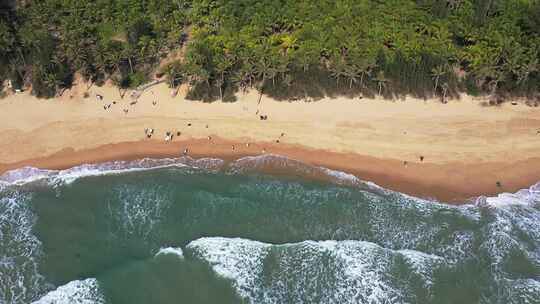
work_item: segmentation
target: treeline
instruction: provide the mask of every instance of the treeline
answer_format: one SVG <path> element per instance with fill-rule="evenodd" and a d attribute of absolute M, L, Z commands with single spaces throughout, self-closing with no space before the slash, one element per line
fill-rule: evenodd
<path fill-rule="evenodd" d="M 190 89 L 188 97 L 205 100 L 232 100 L 236 91 L 253 88 L 279 99 L 316 98 L 335 94 L 397 96 L 407 94 L 422 97 L 439 96 L 443 99 L 461 92 L 499 96 L 535 96 L 540 91 L 540 0 L 532 0 L 234 0 L 30 0 L 16 2 L 2 11 L 0 30 L 1 79 L 11 79 L 15 86 L 30 85 L 37 96 L 52 96 L 72 84 L 74 72 L 80 72 L 86 80 L 98 83 L 110 78 L 120 87 L 136 87 L 156 74 L 164 74 L 172 87 L 188 82 Z M 167 54 L 180 49 L 181 56 L 164 67 L 156 68 Z"/>
<path fill-rule="evenodd" d="M 31 84 L 34 95 L 45 97 L 51 97 L 72 84 L 74 73 L 79 72 L 86 80 L 98 83 L 110 78 L 119 86 L 126 87 L 138 86 L 146 81 L 149 74 L 163 56 L 180 45 L 185 37 L 184 30 L 188 20 L 189 3 L 181 1 L 159 0 L 122 0 L 118 1 L 100 0 L 29 0 L 25 1 L 15 1 L 2 10 L 2 18 L 0 22 L 0 79 L 11 79 L 14 87 L 22 86 L 27 83 Z"/>

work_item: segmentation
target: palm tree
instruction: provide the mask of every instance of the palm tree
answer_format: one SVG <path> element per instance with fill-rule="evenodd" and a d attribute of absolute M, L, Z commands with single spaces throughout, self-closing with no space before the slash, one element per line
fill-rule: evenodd
<path fill-rule="evenodd" d="M 282 79 L 285 79 L 286 75 L 287 76 L 290 69 L 289 68 L 289 64 L 282 56 L 282 60 L 280 60 L 280 62 L 277 66 L 276 70 L 278 75 L 281 75 Z"/>
<path fill-rule="evenodd" d="M 357 82 L 359 76 L 361 76 L 361 73 L 358 68 L 354 65 L 349 65 L 345 67 L 344 76 L 347 76 L 345 77 L 349 78 L 349 89 L 352 89 L 352 85 Z"/>
<path fill-rule="evenodd" d="M 289 49 L 294 48 L 296 44 L 297 38 L 294 37 L 290 35 L 286 35 L 281 38 L 281 45 L 280 45 L 282 49 L 284 54 L 288 54 L 289 50 Z"/>
<path fill-rule="evenodd" d="M 445 65 L 439 65 L 432 69 L 431 73 L 433 80 L 434 78 L 435 84 L 434 91 L 437 92 L 439 82 L 440 78 L 446 74 L 447 73 L 447 69 Z"/>
<path fill-rule="evenodd" d="M 258 77 L 262 79 L 260 85 L 260 89 L 259 91 L 260 93 L 258 101 L 258 104 L 260 104 L 262 97 L 263 91 L 267 78 L 268 78 L 271 67 L 270 61 L 266 58 L 263 57 L 255 66 L 255 72 L 258 76 Z"/>
<path fill-rule="evenodd" d="M 276 85 L 275 84 L 275 79 L 278 74 L 278 68 L 271 66 L 267 71 L 267 78 L 271 79 L 272 81 L 272 86 Z"/>
<path fill-rule="evenodd" d="M 384 87 L 385 87 L 388 80 L 385 76 L 384 73 L 384 71 L 380 70 L 377 74 L 375 80 L 378 84 L 379 88 L 379 90 L 378 94 L 381 95 L 382 89 Z"/>
<path fill-rule="evenodd" d="M 359 74 L 360 72 L 360 86 L 363 87 L 363 80 L 365 76 L 367 76 L 371 75 L 371 71 L 376 67 L 376 65 L 365 60 L 360 63 L 361 64 L 357 67 Z"/>
<path fill-rule="evenodd" d="M 219 75 L 219 77 L 216 81 L 216 86 L 218 86 L 220 95 L 220 99 L 223 100 L 223 91 L 222 93 L 224 82 L 225 84 L 225 75 L 228 71 L 231 66 L 232 66 L 233 62 L 231 58 L 229 56 L 225 55 L 226 56 L 220 56 L 218 57 L 218 61 L 216 65 L 216 70 Z"/>
<path fill-rule="evenodd" d="M 340 62 L 330 67 L 331 76 L 335 78 L 336 78 L 336 85 L 339 86 L 339 81 L 340 77 L 345 76 L 346 76 L 346 71 L 345 73 L 346 65 Z"/>

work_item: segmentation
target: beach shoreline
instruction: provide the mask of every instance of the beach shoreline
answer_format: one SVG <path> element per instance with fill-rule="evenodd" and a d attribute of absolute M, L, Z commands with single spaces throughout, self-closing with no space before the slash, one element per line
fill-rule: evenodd
<path fill-rule="evenodd" d="M 462 164 L 458 163 L 443 164 L 411 163 L 404 168 L 399 160 L 382 159 L 350 153 L 343 153 L 311 149 L 295 145 L 277 145 L 266 142 L 252 143 L 247 147 L 238 142 L 217 138 L 211 147 L 204 139 L 195 139 L 166 143 L 155 141 L 126 142 L 105 145 L 92 149 L 77 151 L 69 148 L 49 156 L 26 160 L 10 164 L 0 164 L 0 173 L 28 166 L 43 169 L 62 170 L 85 164 L 102 163 L 112 161 L 128 161 L 146 158 L 171 158 L 183 156 L 183 150 L 189 147 L 187 155 L 196 159 L 206 157 L 217 158 L 229 162 L 248 156 L 273 155 L 283 156 L 309 165 L 318 166 L 351 174 L 365 181 L 373 182 L 382 187 L 417 197 L 453 204 L 464 204 L 472 202 L 478 196 L 492 196 L 502 192 L 514 192 L 520 189 L 527 188 L 540 180 L 540 172 L 531 172 L 530 168 L 538 168 L 540 164 L 540 157 L 512 164 L 504 163 Z M 268 167 L 264 173 L 289 175 L 288 169 Z M 493 178 L 507 181 L 499 187 L 493 183 Z M 263 154 L 261 149 L 265 149 L 272 154 Z M 237 148 L 233 151 L 229 148 L 233 145 Z"/>
<path fill-rule="evenodd" d="M 449 203 L 466 203 L 469 198 L 519 190 L 540 182 L 540 120 L 538 108 L 509 103 L 496 107 L 485 107 L 485 100 L 468 96 L 442 104 L 436 100 L 424 100 L 413 98 L 392 101 L 381 99 L 338 97 L 309 102 L 299 101 L 294 102 L 278 101 L 265 96 L 259 105 L 257 91 L 238 94 L 236 102 L 205 102 L 185 100 L 185 90 L 181 89 L 176 97 L 164 83 L 149 88 L 136 99 L 130 97 L 130 91 L 123 97 L 117 88 L 109 84 L 99 87 L 80 83 L 55 99 L 38 99 L 26 93 L 12 94 L 0 99 L 0 172 L 27 166 L 50 169 L 64 169 L 86 163 L 97 163 L 115 160 L 130 160 L 148 157 L 155 158 L 179 157 L 186 148 L 191 157 L 211 157 L 233 160 L 246 156 L 269 154 L 282 155 L 308 164 L 346 172 L 389 189 L 424 198 L 432 198 Z M 149 127 L 156 131 L 150 139 L 144 133 Z M 174 136 L 171 142 L 164 141 L 167 132 Z"/>

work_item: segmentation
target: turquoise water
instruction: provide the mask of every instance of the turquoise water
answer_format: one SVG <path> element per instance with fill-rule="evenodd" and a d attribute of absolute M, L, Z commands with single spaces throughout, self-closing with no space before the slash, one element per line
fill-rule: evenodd
<path fill-rule="evenodd" d="M 188 158 L 167 160 L 150 160 L 83 166 L 63 171 L 48 171 L 26 168 L 3 175 L 0 187 L 0 303 L 245 303 L 540 303 L 540 184 L 514 194 L 507 194 L 494 198 L 481 198 L 459 207 L 423 200 L 386 190 L 343 173 L 312 167 L 277 156 L 243 158 L 231 164 L 212 159 L 194 160 Z M 265 173 L 269 167 L 289 174 L 272 175 Z"/>

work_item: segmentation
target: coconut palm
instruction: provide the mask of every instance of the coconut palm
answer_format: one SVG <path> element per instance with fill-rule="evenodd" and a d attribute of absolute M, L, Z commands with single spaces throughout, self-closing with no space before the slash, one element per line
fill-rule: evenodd
<path fill-rule="evenodd" d="M 362 74 L 361 73 L 357 66 L 353 65 L 348 65 L 345 67 L 344 76 L 347 77 L 349 80 L 349 89 L 352 89 L 352 85 L 357 82 L 359 77 L 361 77 Z"/>
<path fill-rule="evenodd" d="M 339 81 L 340 77 L 342 77 L 346 76 L 346 65 L 341 62 L 338 63 L 333 65 L 329 68 L 332 77 L 336 78 L 336 85 L 339 86 Z"/>
<path fill-rule="evenodd" d="M 219 76 L 216 81 L 216 86 L 218 86 L 220 95 L 220 99 L 223 100 L 223 91 L 222 93 L 224 82 L 225 84 L 225 75 L 233 64 L 233 59 L 226 55 L 223 56 L 218 56 L 217 58 L 216 67 L 216 71 Z"/>
<path fill-rule="evenodd" d="M 297 38 L 294 37 L 290 35 L 286 35 L 281 38 L 281 45 L 280 45 L 282 49 L 284 54 L 288 54 L 289 50 L 295 48 L 296 44 Z"/>
<path fill-rule="evenodd" d="M 275 77 L 275 69 L 272 69 L 272 66 L 269 59 L 264 57 L 254 66 L 255 70 L 255 74 L 261 79 L 260 85 L 259 92 L 258 104 L 260 104 L 262 97 L 264 87 L 269 76 L 271 76 Z"/>
<path fill-rule="evenodd" d="M 432 69 L 431 73 L 433 80 L 434 78 L 435 84 L 434 91 L 437 92 L 439 82 L 440 78 L 447 74 L 447 70 L 448 72 L 446 65 L 439 65 Z"/>
<path fill-rule="evenodd" d="M 372 70 L 376 67 L 376 65 L 365 60 L 363 60 L 358 66 L 357 68 L 360 75 L 360 86 L 363 87 L 363 81 L 365 76 L 367 76 L 371 75 Z"/>

